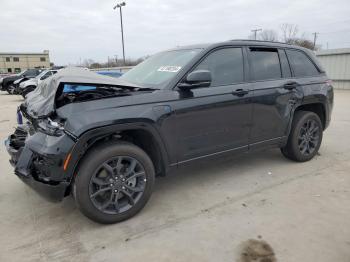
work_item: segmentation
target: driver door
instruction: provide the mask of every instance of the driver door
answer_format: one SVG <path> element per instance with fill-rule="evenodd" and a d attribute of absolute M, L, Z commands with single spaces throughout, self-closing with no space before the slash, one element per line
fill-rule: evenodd
<path fill-rule="evenodd" d="M 198 70 L 210 70 L 212 77 L 212 81 L 210 87 L 192 89 L 188 91 L 183 91 L 179 90 L 179 101 L 177 101 L 174 109 L 176 117 L 178 148 L 178 163 L 187 162 L 195 159 L 227 152 L 240 151 L 244 151 L 248 149 L 248 142 L 252 113 L 252 105 L 250 101 L 251 96 L 249 84 L 244 82 L 245 78 L 244 73 L 244 57 L 243 49 L 239 47 L 230 47 L 215 50 L 210 53 L 197 65 L 193 71 Z"/>

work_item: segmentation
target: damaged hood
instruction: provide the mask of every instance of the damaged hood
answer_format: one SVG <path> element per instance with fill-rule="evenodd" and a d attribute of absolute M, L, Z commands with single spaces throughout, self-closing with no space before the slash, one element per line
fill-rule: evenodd
<path fill-rule="evenodd" d="M 27 112 L 31 117 L 36 118 L 44 117 L 49 115 L 55 111 L 55 99 L 57 90 L 61 83 L 78 84 L 95 84 L 113 86 L 123 86 L 127 87 L 142 88 L 141 86 L 135 85 L 127 82 L 121 79 L 113 78 L 106 76 L 100 75 L 85 69 L 74 67 L 70 67 L 68 68 L 62 69 L 54 75 L 41 82 L 35 90 L 27 95 L 24 103 Z"/>

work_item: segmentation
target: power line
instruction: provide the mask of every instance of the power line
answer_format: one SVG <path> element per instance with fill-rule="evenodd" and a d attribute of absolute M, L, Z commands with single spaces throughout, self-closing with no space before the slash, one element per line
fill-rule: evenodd
<path fill-rule="evenodd" d="M 340 20 L 327 23 L 319 24 L 317 24 L 317 27 L 322 27 L 331 25 L 340 23 L 349 22 L 350 22 L 350 19 L 346 19 L 344 20 Z M 311 25 L 307 26 L 302 27 L 304 28 L 308 28 L 315 27 L 314 25 Z"/>
<path fill-rule="evenodd" d="M 339 33 L 346 32 L 350 32 L 350 29 L 343 29 L 345 30 L 341 30 L 326 32 L 322 32 L 322 34 L 328 34 Z"/>

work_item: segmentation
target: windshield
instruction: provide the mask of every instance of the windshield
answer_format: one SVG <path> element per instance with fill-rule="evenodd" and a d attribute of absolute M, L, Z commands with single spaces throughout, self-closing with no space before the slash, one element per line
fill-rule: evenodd
<path fill-rule="evenodd" d="M 162 52 L 152 56 L 129 71 L 120 77 L 126 81 L 140 85 L 149 86 L 158 86 L 163 85 L 170 81 L 180 70 L 183 67 L 197 54 L 202 50 L 200 49 L 187 49 L 185 50 L 178 50 Z"/>
<path fill-rule="evenodd" d="M 23 75 L 29 70 L 25 70 L 23 71 L 17 75 L 21 76 L 25 76 Z"/>

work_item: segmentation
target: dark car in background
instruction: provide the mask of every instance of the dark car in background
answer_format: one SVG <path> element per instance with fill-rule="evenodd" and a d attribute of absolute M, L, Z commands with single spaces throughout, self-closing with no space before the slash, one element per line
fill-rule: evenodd
<path fill-rule="evenodd" d="M 22 81 L 29 80 L 27 79 L 33 78 L 40 74 L 42 71 L 42 69 L 29 69 L 17 74 L 8 76 L 3 78 L 0 86 L 0 90 L 2 91 L 6 91 L 10 94 L 13 94 L 15 90 L 14 82 L 17 80 L 22 79 Z"/>
<path fill-rule="evenodd" d="M 311 160 L 317 153 L 321 145 L 323 133 L 330 123 L 333 104 L 333 88 L 331 82 L 311 51 L 291 45 L 269 42 L 236 40 L 221 43 L 183 47 L 159 53 L 149 58 L 117 79 L 101 76 L 85 70 L 65 69 L 45 81 L 34 91 L 28 95 L 19 112 L 26 119 L 5 142 L 17 176 L 36 191 L 50 200 L 59 201 L 72 193 L 79 208 L 89 218 L 101 223 L 115 223 L 132 217 L 143 208 L 151 196 L 156 175 L 165 175 L 181 166 L 201 160 L 211 161 L 218 157 L 274 147 L 280 148 L 283 155 L 289 159 L 299 162 Z"/>

